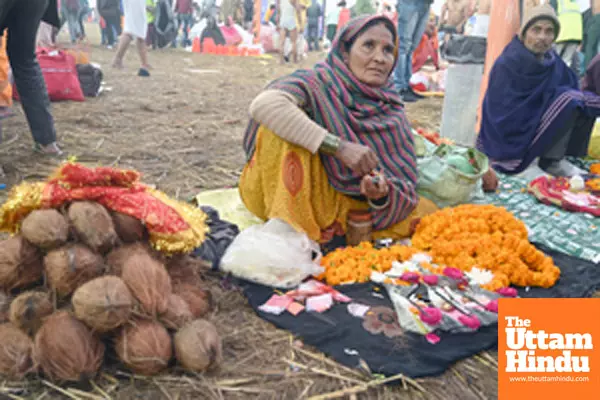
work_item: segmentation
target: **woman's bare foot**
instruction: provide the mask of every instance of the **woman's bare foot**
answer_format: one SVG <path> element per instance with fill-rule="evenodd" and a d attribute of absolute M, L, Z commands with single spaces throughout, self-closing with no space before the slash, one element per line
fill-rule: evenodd
<path fill-rule="evenodd" d="M 123 68 L 124 70 L 124 63 L 123 65 L 122 61 L 114 61 L 112 65 L 113 68 L 122 70 Z"/>

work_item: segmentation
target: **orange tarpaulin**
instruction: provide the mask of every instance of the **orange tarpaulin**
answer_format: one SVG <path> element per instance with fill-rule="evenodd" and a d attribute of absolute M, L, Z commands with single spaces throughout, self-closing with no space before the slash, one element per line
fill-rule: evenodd
<path fill-rule="evenodd" d="M 487 42 L 487 49 L 484 70 L 484 74 L 480 88 L 480 94 L 476 132 L 479 132 L 481 120 L 481 107 L 487 89 L 489 74 L 494 63 L 506 46 L 518 32 L 520 24 L 519 0 L 506 0 L 502 1 L 493 1 L 492 4 Z"/>
<path fill-rule="evenodd" d="M 8 58 L 6 52 L 6 31 L 0 41 L 0 107 L 10 107 L 12 104 L 12 87 L 9 82 L 8 72 L 9 70 L 9 63 Z"/>

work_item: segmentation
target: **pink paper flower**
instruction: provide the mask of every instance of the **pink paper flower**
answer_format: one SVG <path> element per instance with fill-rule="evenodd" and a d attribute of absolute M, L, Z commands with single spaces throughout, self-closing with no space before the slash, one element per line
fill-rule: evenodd
<path fill-rule="evenodd" d="M 420 279 L 420 275 L 418 273 L 414 272 L 404 272 L 400 277 L 400 279 L 409 282 L 414 283 L 418 283 Z"/>
<path fill-rule="evenodd" d="M 481 325 L 480 321 L 477 317 L 473 315 L 474 316 L 460 315 L 458 319 L 463 325 L 474 330 L 478 329 Z"/>
<path fill-rule="evenodd" d="M 434 326 L 438 325 L 442 319 L 442 313 L 439 309 L 432 307 L 424 307 L 420 313 L 420 317 L 421 321 L 429 325 Z"/>
<path fill-rule="evenodd" d="M 503 287 L 505 288 L 501 288 L 496 291 L 499 294 L 505 297 L 517 297 L 518 293 L 516 289 L 509 287 Z"/>
<path fill-rule="evenodd" d="M 443 270 L 443 274 L 447 277 L 451 279 L 459 281 L 464 279 L 464 276 L 462 271 L 456 268 L 448 267 L 447 267 Z"/>
<path fill-rule="evenodd" d="M 429 333 L 425 335 L 426 340 L 430 343 L 434 345 L 440 342 L 441 338 L 437 335 L 434 333 Z"/>
<path fill-rule="evenodd" d="M 426 275 L 422 277 L 423 282 L 427 284 L 427 285 L 434 286 L 438 284 L 439 279 L 437 275 Z"/>
<path fill-rule="evenodd" d="M 498 301 L 499 300 L 495 299 L 486 304 L 485 308 L 486 310 L 491 312 L 498 313 Z"/>

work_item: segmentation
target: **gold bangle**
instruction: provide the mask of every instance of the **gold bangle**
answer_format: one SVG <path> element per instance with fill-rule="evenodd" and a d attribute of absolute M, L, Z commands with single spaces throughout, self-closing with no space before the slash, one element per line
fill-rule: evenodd
<path fill-rule="evenodd" d="M 319 148 L 319 151 L 325 154 L 331 155 L 335 155 L 341 145 L 341 140 L 339 137 L 329 133 L 327 133 L 324 138 Z"/>

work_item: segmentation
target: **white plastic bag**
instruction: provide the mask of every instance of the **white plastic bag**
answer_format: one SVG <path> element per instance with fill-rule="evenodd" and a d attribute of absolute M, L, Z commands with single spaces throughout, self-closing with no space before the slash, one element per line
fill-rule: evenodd
<path fill-rule="evenodd" d="M 233 241 L 223 256 L 220 266 L 221 270 L 228 272 L 239 278 L 268 286 L 280 288 L 291 288 L 298 285 L 309 276 L 321 274 L 324 270 L 320 265 L 321 253 L 317 243 L 310 240 L 305 233 L 299 233 L 286 223 L 278 219 L 272 219 L 264 224 L 252 226 L 241 232 Z M 313 260 L 313 252 L 318 256 Z"/>

